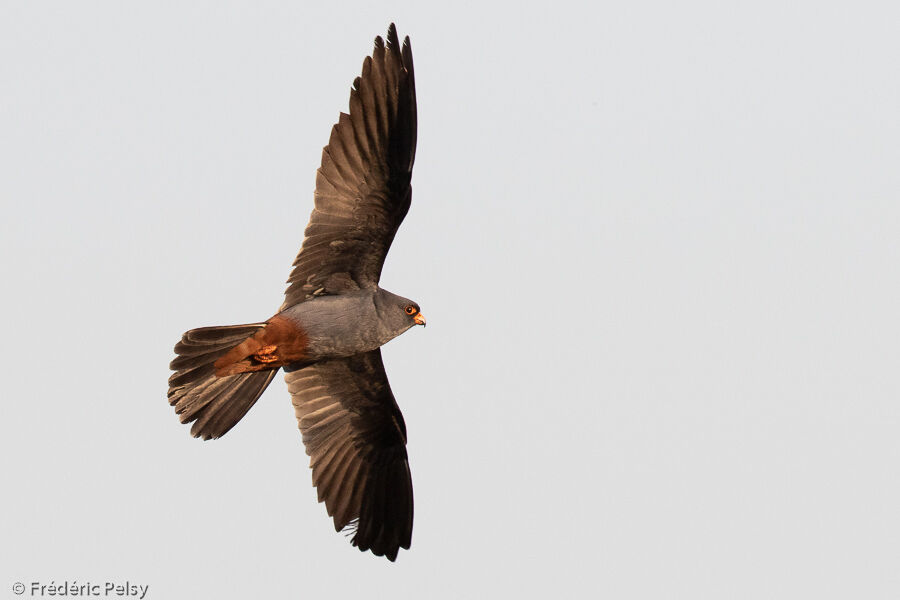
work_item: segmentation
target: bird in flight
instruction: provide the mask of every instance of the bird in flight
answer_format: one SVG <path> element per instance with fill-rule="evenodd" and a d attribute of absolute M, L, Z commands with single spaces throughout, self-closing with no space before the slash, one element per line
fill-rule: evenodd
<path fill-rule="evenodd" d="M 410 549 L 413 519 L 413 494 L 407 455 L 405 422 L 390 389 L 379 347 L 413 327 L 427 323 L 417 303 L 378 287 L 386 254 L 410 204 L 417 126 L 413 60 L 408 36 L 401 45 L 392 23 L 385 40 L 376 36 L 372 55 L 366 57 L 350 92 L 349 114 L 341 113 L 323 153 L 317 174 L 314 205 L 300 250 L 293 263 L 283 304 L 275 315 L 264 322 L 193 329 L 184 333 L 170 365 L 168 399 L 183 423 L 192 423 L 191 435 L 205 439 L 222 437 L 248 412 L 278 372 L 283 369 L 312 471 L 313 484 L 337 531 L 350 530 L 354 546 L 395 561 L 399 548 Z"/>

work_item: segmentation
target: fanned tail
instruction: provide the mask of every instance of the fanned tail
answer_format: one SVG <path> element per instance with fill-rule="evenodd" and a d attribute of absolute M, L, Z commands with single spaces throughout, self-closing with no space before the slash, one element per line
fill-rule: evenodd
<path fill-rule="evenodd" d="M 265 327 L 264 323 L 199 328 L 187 331 L 175 348 L 177 356 L 169 366 L 175 372 L 169 379 L 168 397 L 170 405 L 174 406 L 182 423 L 194 422 L 190 432 L 193 436 L 208 439 L 221 437 L 231 429 L 250 409 L 267 387 L 277 372 L 278 368 L 217 377 L 214 363 L 220 358 Z"/>

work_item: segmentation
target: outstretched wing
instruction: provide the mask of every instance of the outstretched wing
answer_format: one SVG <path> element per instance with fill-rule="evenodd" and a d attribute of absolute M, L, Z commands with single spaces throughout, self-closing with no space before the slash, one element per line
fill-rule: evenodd
<path fill-rule="evenodd" d="M 390 24 L 386 46 L 381 37 L 376 37 L 373 55 L 364 59 L 361 76 L 354 81 L 349 100 L 349 115 L 342 113 L 323 152 L 316 183 L 315 206 L 306 229 L 303 245 L 293 264 L 282 309 L 318 295 L 333 294 L 375 286 L 379 280 L 385 257 L 397 230 L 409 208 L 411 196 L 410 181 L 416 146 L 416 98 L 411 48 L 407 36 L 401 50 L 395 26 Z"/>
<path fill-rule="evenodd" d="M 332 359 L 292 371 L 287 367 L 285 378 L 292 398 L 320 502 L 324 501 L 329 515 L 333 517 L 335 529 L 355 528 L 352 544 L 394 561 L 400 547 L 409 549 L 411 541 L 413 514 L 412 486 L 406 450 L 406 430 L 402 415 L 390 390 L 379 349 L 348 358 Z"/>

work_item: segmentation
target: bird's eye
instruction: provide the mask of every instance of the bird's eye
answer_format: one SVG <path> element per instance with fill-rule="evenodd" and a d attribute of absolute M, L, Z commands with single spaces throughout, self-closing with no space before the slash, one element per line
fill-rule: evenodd
<path fill-rule="evenodd" d="M 413 305 L 409 305 L 405 308 L 405 312 L 410 315 L 412 315 L 416 313 L 417 312 L 414 306 Z"/>

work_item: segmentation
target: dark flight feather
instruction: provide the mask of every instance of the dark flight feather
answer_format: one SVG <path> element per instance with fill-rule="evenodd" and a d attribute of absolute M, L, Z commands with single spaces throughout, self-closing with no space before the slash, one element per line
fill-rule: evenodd
<path fill-rule="evenodd" d="M 386 43 L 378 36 L 372 55 L 364 60 L 361 77 L 356 79 L 350 93 L 349 114 L 341 114 L 331 133 L 329 144 L 323 149 L 321 165 L 317 174 L 315 205 L 306 230 L 306 236 L 289 278 L 282 309 L 316 296 L 373 287 L 378 283 L 385 257 L 400 224 L 408 211 L 411 197 L 410 178 L 415 156 L 416 138 L 416 102 L 413 63 L 408 37 L 401 48 L 393 23 L 389 29 Z"/>
<path fill-rule="evenodd" d="M 360 548 L 394 560 L 400 547 L 409 549 L 411 543 L 413 508 L 412 486 L 406 450 L 405 423 L 388 384 L 379 349 L 347 358 L 331 359 L 295 370 L 288 367 L 285 377 L 313 472 L 313 482 L 317 489 L 319 501 L 325 501 L 327 513 L 333 517 L 336 530 L 355 527 L 352 543 Z"/>

